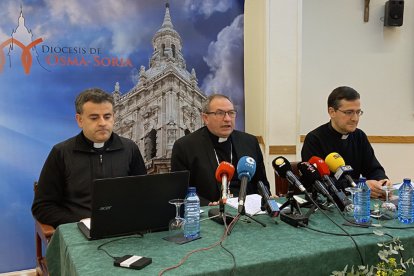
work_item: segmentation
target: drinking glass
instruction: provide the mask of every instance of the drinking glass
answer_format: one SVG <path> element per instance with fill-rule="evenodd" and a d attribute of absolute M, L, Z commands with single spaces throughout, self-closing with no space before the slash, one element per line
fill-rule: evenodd
<path fill-rule="evenodd" d="M 361 189 L 357 187 L 346 187 L 345 190 L 352 194 L 351 195 L 352 203 L 346 206 L 345 210 L 349 216 L 353 216 L 354 214 L 354 207 L 355 207 L 354 203 L 355 193 L 361 191 Z"/>
<path fill-rule="evenodd" d="M 172 219 L 169 223 L 169 230 L 170 236 L 182 234 L 184 229 L 185 219 L 181 217 L 180 216 L 180 206 L 183 204 L 185 200 L 183 199 L 173 199 L 169 200 L 169 203 L 175 205 L 176 209 L 176 213 L 175 218 Z"/>
<path fill-rule="evenodd" d="M 386 201 L 382 203 L 381 208 L 381 214 L 383 215 L 384 219 L 392 219 L 396 217 L 396 205 L 389 201 L 389 193 L 395 190 L 396 189 L 392 186 L 385 185 L 380 188 L 385 191 L 386 195 Z"/>

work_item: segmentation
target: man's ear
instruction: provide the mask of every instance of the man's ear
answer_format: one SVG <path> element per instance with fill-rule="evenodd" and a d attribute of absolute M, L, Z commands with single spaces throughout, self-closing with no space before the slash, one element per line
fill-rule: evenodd
<path fill-rule="evenodd" d="M 202 113 L 202 119 L 204 123 L 204 125 L 207 125 L 208 121 L 208 115 L 204 113 Z"/>
<path fill-rule="evenodd" d="M 336 112 L 334 108 L 332 107 L 328 107 L 328 113 L 330 117 L 333 117 L 335 112 Z"/>
<path fill-rule="evenodd" d="M 81 127 L 82 129 L 83 124 L 81 115 L 78 113 L 76 113 L 75 118 L 80 129 Z"/>

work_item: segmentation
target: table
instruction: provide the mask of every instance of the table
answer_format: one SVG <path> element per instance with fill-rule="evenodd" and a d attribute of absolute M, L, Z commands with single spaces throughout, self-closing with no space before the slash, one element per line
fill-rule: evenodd
<path fill-rule="evenodd" d="M 346 265 L 355 266 L 360 265 L 360 258 L 353 242 L 349 237 L 324 234 L 313 231 L 306 228 L 295 228 L 281 221 L 279 217 L 275 219 L 266 215 L 254 216 L 268 226 L 264 227 L 253 221 L 249 223 L 242 221 L 237 222 L 230 236 L 224 241 L 223 245 L 234 254 L 236 262 L 235 275 L 328 275 L 335 270 L 342 270 Z M 182 245 L 177 245 L 162 239 L 169 232 L 161 232 L 145 234 L 143 238 L 133 237 L 117 240 L 102 247 L 113 256 L 138 255 L 152 258 L 152 264 L 141 270 L 137 270 L 115 267 L 112 259 L 101 250 L 97 250 L 98 246 L 117 238 L 88 241 L 80 232 L 75 223 L 60 225 L 57 229 L 47 249 L 46 257 L 51 275 L 156 275 L 165 268 L 177 264 L 189 251 L 211 245 L 217 242 L 223 234 L 223 226 L 209 220 L 201 221 L 201 239 Z M 184 264 L 178 268 L 167 272 L 163 275 L 230 275 L 233 267 L 232 257 L 222 247 L 218 246 L 210 250 L 198 252 L 190 256 Z M 366 235 L 353 237 L 359 247 L 365 263 L 372 264 L 378 263 L 377 253 L 379 249 L 377 243 L 390 239 L 386 236 Z M 403 252 L 405 258 L 414 257 L 414 229 L 389 229 L 381 228 L 381 231 L 400 238 L 405 248 Z M 309 226 L 325 231 L 339 233 L 344 233 L 329 220 L 319 210 L 310 217 Z M 349 233 L 373 232 L 373 228 L 363 228 L 343 226 Z M 335 221 L 341 225 L 344 221 L 336 210 L 331 210 L 326 213 Z M 384 225 L 403 227 L 407 226 L 395 221 L 385 221 Z M 207 217 L 206 211 L 201 218 Z"/>

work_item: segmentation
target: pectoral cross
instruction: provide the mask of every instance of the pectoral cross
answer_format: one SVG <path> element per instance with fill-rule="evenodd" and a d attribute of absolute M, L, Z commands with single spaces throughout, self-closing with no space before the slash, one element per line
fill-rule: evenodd
<path fill-rule="evenodd" d="M 364 10 L 364 22 L 368 22 L 369 20 L 369 6 L 370 0 L 363 0 L 365 1 Z"/>

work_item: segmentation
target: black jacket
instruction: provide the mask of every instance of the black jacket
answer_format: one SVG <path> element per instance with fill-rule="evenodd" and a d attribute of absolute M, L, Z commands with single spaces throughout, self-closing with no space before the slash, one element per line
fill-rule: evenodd
<path fill-rule="evenodd" d="M 357 128 L 354 132 L 350 133 L 346 138 L 332 127 L 330 121 L 328 123 L 320 126 L 306 135 L 302 149 L 301 154 L 303 161 L 308 161 L 313 156 L 317 156 L 323 159 L 325 159 L 327 155 L 333 152 L 339 153 L 345 161 L 346 165 L 350 165 L 353 169 L 351 176 L 357 181 L 360 175 L 364 176 L 369 180 L 379 180 L 387 178 L 387 177 L 383 168 L 376 157 L 373 149 L 365 133 L 361 130 Z"/>
<path fill-rule="evenodd" d="M 218 164 L 214 151 L 213 143 L 209 135 L 209 131 L 205 126 L 186 136 L 182 137 L 175 142 L 173 147 L 171 161 L 171 171 L 190 170 L 190 181 L 189 185 L 195 187 L 200 198 L 201 204 L 205 206 L 209 202 L 218 201 L 220 197 L 221 183 L 218 183 L 215 177 L 215 174 Z M 261 180 L 269 189 L 269 184 L 267 179 L 261 150 L 256 137 L 246 133 L 234 130 L 231 135 L 231 140 L 233 145 L 233 149 L 235 154 L 233 162 L 234 167 L 237 168 L 237 163 L 240 158 L 244 156 L 251 156 L 256 162 L 256 171 L 247 187 L 247 194 L 258 193 L 257 186 L 257 181 Z M 233 179 L 237 179 L 237 172 L 235 172 Z"/>
<path fill-rule="evenodd" d="M 133 141 L 119 136 L 113 133 L 110 139 L 106 142 L 104 147 L 100 152 L 93 149 L 92 145 L 84 136 L 81 131 L 80 134 L 56 145 L 52 149 L 42 169 L 38 183 L 38 186 L 32 206 L 32 212 L 35 218 L 39 221 L 56 227 L 61 224 L 78 221 L 83 218 L 90 217 L 91 211 L 91 196 L 92 182 L 94 179 L 103 178 L 146 174 L 146 170 L 144 162 L 140 152 L 137 146 Z"/>

